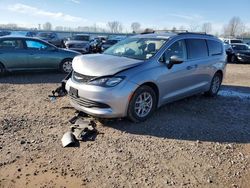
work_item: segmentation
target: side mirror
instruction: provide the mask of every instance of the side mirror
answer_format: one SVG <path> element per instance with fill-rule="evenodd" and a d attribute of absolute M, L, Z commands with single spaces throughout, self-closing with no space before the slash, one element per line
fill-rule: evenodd
<path fill-rule="evenodd" d="M 175 55 L 171 56 L 169 60 L 166 59 L 164 55 L 160 58 L 160 62 L 164 63 L 167 67 L 169 69 L 171 69 L 172 68 L 174 64 L 181 64 L 184 60 L 181 58 Z"/>
<path fill-rule="evenodd" d="M 184 60 L 181 58 L 175 55 L 174 55 L 170 57 L 170 63 L 173 64 L 181 64 Z"/>

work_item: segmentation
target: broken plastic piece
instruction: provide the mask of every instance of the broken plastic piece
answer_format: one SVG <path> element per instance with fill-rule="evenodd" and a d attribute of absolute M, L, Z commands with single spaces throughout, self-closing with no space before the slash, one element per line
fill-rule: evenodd
<path fill-rule="evenodd" d="M 79 140 L 83 141 L 90 140 L 94 140 L 98 132 L 95 128 L 96 126 L 95 122 L 91 120 L 80 118 L 79 118 L 75 121 L 74 125 L 71 126 L 71 130 L 73 133 L 76 139 Z"/>
<path fill-rule="evenodd" d="M 66 132 L 63 136 L 61 140 L 62 142 L 63 147 L 66 147 L 74 144 L 75 142 L 75 138 L 74 134 L 70 131 Z"/>

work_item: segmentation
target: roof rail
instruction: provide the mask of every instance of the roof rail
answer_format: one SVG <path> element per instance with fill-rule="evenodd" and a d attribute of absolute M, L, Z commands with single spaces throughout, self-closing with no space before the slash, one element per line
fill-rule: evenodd
<path fill-rule="evenodd" d="M 203 35 L 211 36 L 215 36 L 214 35 L 208 34 L 205 32 L 180 32 L 182 33 L 178 33 L 178 35 L 189 34 Z"/>
<path fill-rule="evenodd" d="M 140 34 L 144 34 L 157 33 L 175 33 L 179 35 L 188 34 L 204 35 L 210 36 L 214 36 L 215 35 L 208 34 L 205 32 L 190 32 L 187 30 L 160 30 L 146 29 L 145 31 Z"/>
<path fill-rule="evenodd" d="M 156 30 L 154 31 L 160 33 L 161 32 L 165 32 L 170 33 L 168 32 L 175 33 L 179 33 L 188 32 L 188 30 Z"/>
<path fill-rule="evenodd" d="M 143 32 L 139 34 L 143 34 L 158 33 L 178 33 L 189 32 L 186 30 L 159 30 L 147 29 Z"/>

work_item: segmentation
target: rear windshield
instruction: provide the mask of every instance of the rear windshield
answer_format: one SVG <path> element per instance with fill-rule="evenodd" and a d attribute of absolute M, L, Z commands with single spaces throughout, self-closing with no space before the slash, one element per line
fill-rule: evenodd
<path fill-rule="evenodd" d="M 112 45 L 116 44 L 118 41 L 119 40 L 108 40 L 108 42 L 107 40 L 105 44 Z"/>
<path fill-rule="evenodd" d="M 240 40 L 231 40 L 231 43 L 244 43 Z"/>
<path fill-rule="evenodd" d="M 73 36 L 72 39 L 73 40 L 87 41 L 89 41 L 89 38 L 91 37 L 87 36 L 81 36 L 75 35 L 77 36 Z"/>
<path fill-rule="evenodd" d="M 55 37 L 55 34 L 53 33 L 41 33 L 37 36 L 47 38 Z"/>

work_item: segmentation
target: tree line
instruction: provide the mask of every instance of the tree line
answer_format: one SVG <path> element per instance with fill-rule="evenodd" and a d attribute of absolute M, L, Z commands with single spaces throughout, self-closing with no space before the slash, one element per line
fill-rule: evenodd
<path fill-rule="evenodd" d="M 163 30 L 170 30 L 174 32 L 174 31 L 179 30 L 184 30 L 192 32 L 204 32 L 208 34 L 213 34 L 217 36 L 228 37 L 250 37 L 250 28 L 247 28 L 240 18 L 241 17 L 233 16 L 229 21 L 223 28 L 221 32 L 222 33 L 217 32 L 213 32 L 213 27 L 212 23 L 208 22 L 206 22 L 200 25 L 196 24 L 191 24 L 188 26 L 179 26 L 178 28 L 174 26 L 171 28 L 163 28 Z M 79 26 L 76 28 L 67 27 L 63 26 L 57 26 L 53 28 L 52 24 L 49 22 L 47 22 L 41 25 L 40 23 L 37 28 L 33 28 L 33 29 L 40 30 L 44 30 L 49 31 L 53 30 L 60 31 L 75 31 L 82 32 L 80 31 L 91 32 L 100 32 L 123 33 L 128 33 L 128 32 L 121 22 L 117 21 L 110 21 L 106 23 L 106 28 L 98 26 L 99 25 L 95 24 L 92 26 Z M 143 28 L 142 25 L 138 22 L 132 22 L 130 26 L 130 31 L 132 31 L 132 33 L 139 33 L 151 30 L 153 30 L 156 28 Z M 0 29 L 29 29 L 27 28 L 21 28 L 16 24 L 0 24 Z"/>

